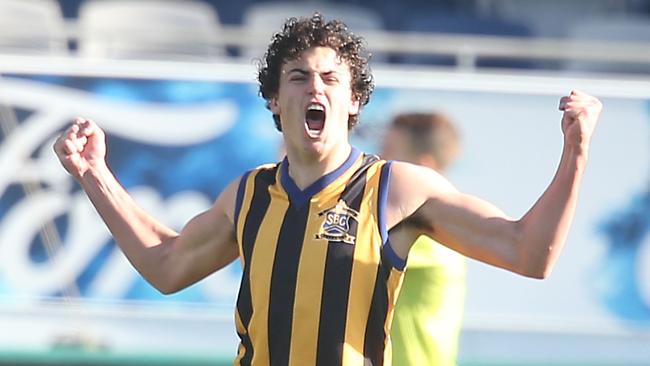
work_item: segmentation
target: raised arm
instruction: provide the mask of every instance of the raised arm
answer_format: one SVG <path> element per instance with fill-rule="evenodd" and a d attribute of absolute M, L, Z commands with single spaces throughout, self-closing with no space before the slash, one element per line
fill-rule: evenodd
<path fill-rule="evenodd" d="M 590 141 L 602 107 L 596 98 L 578 91 L 572 91 L 570 95 L 561 98 L 559 109 L 563 111 L 562 124 L 564 143 L 562 157 L 555 175 L 549 186 L 527 213 L 520 219 L 511 218 L 493 205 L 476 197 L 458 192 L 445 178 L 428 169 L 404 163 L 395 163 L 391 176 L 388 206 L 388 227 L 404 222 L 396 228 L 395 241 L 391 236 L 391 242 L 397 254 L 403 258 L 407 255 L 412 237 L 421 234 L 426 234 L 455 250 L 475 259 L 530 277 L 544 278 L 549 275 L 564 245 L 575 211 L 580 185 L 586 165 Z M 426 182 L 415 187 L 412 182 Z"/>
<path fill-rule="evenodd" d="M 222 193 L 211 208 L 191 219 L 179 233 L 162 224 L 140 208 L 116 179 L 106 164 L 106 148 L 104 132 L 92 121 L 79 118 L 55 141 L 54 149 L 63 166 L 80 184 L 111 232 L 117 243 L 134 267 L 155 287 L 163 293 L 174 293 L 196 282 L 233 261 L 238 255 L 238 249 L 235 241 L 233 219 L 237 181 L 231 183 Z"/>

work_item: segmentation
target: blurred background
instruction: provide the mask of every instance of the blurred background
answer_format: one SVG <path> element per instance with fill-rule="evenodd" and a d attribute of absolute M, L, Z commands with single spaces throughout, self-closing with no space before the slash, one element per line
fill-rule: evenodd
<path fill-rule="evenodd" d="M 76 183 L 64 173 L 51 149 L 54 138 L 78 114 L 95 119 L 108 133 L 110 167 L 138 202 L 162 221 L 178 229 L 197 212 L 207 208 L 231 179 L 260 164 L 277 160 L 280 137 L 257 91 L 255 58 L 261 58 L 271 36 L 287 17 L 322 12 L 326 18 L 339 18 L 368 40 L 377 87 L 353 136 L 354 143 L 369 152 L 378 152 L 385 127 L 393 115 L 406 111 L 437 111 L 449 115 L 462 131 L 463 151 L 448 177 L 462 190 L 486 198 L 514 216 L 522 216 L 551 180 L 562 149 L 558 98 L 576 87 L 599 97 L 605 107 L 593 144 L 578 211 L 565 250 L 551 278 L 540 283 L 470 261 L 459 360 L 461 366 L 514 365 L 650 365 L 650 173 L 650 0 L 442 0 L 316 1 L 193 0 L 0 0 L 0 355 L 0 365 L 231 365 L 237 346 L 233 315 L 240 267 L 238 263 L 171 297 L 158 294 L 128 264 Z"/>

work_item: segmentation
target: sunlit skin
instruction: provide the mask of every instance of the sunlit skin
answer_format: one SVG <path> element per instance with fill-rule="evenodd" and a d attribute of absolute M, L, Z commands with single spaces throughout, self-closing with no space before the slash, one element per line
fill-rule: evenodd
<path fill-rule="evenodd" d="M 300 188 L 304 188 L 325 174 L 335 169 L 343 163 L 350 154 L 351 147 L 348 141 L 348 115 L 356 115 L 359 111 L 359 102 L 354 100 L 351 88 L 351 77 L 348 65 L 339 58 L 333 49 L 326 47 L 315 47 L 305 51 L 299 59 L 287 61 L 282 68 L 278 93 L 270 102 L 271 111 L 280 117 L 289 164 L 289 173 Z M 325 123 L 320 134 L 309 134 L 306 124 L 306 110 L 311 103 L 321 104 L 325 110 Z"/>

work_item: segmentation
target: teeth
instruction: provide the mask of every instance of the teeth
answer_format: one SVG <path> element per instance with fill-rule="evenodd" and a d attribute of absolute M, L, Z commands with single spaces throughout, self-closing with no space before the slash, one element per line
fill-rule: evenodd
<path fill-rule="evenodd" d="M 324 111 L 324 107 L 322 105 L 314 103 L 313 103 L 308 106 L 308 110 Z"/>

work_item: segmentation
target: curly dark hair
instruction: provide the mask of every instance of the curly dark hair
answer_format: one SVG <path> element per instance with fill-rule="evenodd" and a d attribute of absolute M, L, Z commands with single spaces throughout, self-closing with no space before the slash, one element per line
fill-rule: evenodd
<path fill-rule="evenodd" d="M 274 35 L 263 58 L 258 64 L 258 70 L 259 92 L 266 101 L 267 108 L 269 108 L 270 99 L 277 96 L 280 80 L 281 68 L 285 62 L 297 59 L 305 51 L 313 47 L 329 47 L 335 50 L 338 56 L 349 65 L 351 76 L 351 86 L 353 98 L 359 102 L 360 107 L 366 105 L 374 88 L 373 77 L 369 65 L 370 54 L 366 49 L 365 40 L 349 31 L 345 24 L 337 20 L 326 22 L 321 14 L 316 12 L 309 18 L 289 18 L 285 23 L 282 30 Z M 349 115 L 348 128 L 352 129 L 360 120 L 358 115 Z M 281 132 L 280 119 L 278 115 L 273 115 L 276 127 Z"/>

